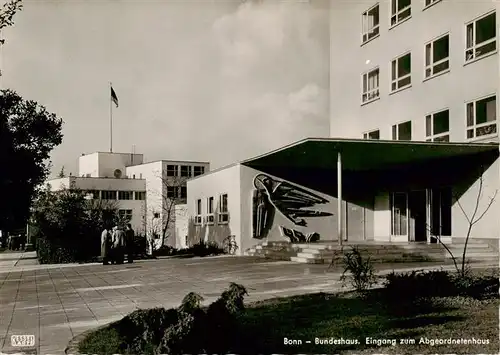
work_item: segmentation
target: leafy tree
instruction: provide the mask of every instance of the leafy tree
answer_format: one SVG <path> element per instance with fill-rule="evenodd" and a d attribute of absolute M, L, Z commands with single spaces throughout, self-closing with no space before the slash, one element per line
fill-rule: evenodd
<path fill-rule="evenodd" d="M 0 230 L 7 231 L 24 226 L 28 219 L 33 200 L 40 186 L 46 179 L 49 173 L 50 167 L 49 157 L 52 150 L 62 142 L 62 127 L 63 121 L 53 113 L 49 113 L 46 108 L 31 100 L 25 100 L 15 92 L 10 90 L 1 90 L 0 95 L 0 152 L 0 195 L 5 203 L 0 204 Z"/>
<path fill-rule="evenodd" d="M 21 0 L 11 0 L 3 5 L 0 11 L 0 31 L 6 27 L 12 26 L 14 24 L 13 20 L 14 16 L 17 12 L 22 10 L 23 5 Z M 0 39 L 0 45 L 5 43 L 5 39 Z"/>
<path fill-rule="evenodd" d="M 13 20 L 14 16 L 17 12 L 22 10 L 23 5 L 22 4 L 22 0 L 11 0 L 3 5 L 0 11 L 0 32 L 5 28 L 13 25 L 14 24 Z M 5 43 L 5 39 L 0 38 L 0 46 Z M 0 70 L 0 77 L 2 74 Z"/>
<path fill-rule="evenodd" d="M 33 208 L 33 222 L 38 234 L 37 239 L 43 241 L 47 257 L 40 262 L 63 262 L 84 261 L 96 256 L 100 253 L 100 234 L 106 224 L 117 224 L 121 222 L 118 213 L 117 203 L 105 200 L 89 199 L 84 191 L 73 188 L 65 189 L 54 192 L 48 187 L 40 191 Z M 54 251 L 65 250 L 64 257 L 52 257 Z"/>

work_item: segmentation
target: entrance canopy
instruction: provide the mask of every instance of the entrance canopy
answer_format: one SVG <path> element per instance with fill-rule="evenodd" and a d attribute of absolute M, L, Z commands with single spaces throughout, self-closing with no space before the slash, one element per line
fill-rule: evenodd
<path fill-rule="evenodd" d="M 475 154 L 499 151 L 499 143 L 463 143 L 429 142 L 399 141 L 352 139 L 326 138 L 308 138 L 254 158 L 245 160 L 242 164 L 258 169 L 269 167 L 278 168 L 319 169 L 329 169 L 336 170 L 338 165 L 338 152 L 342 157 L 342 171 L 362 171 L 383 169 L 396 166 L 423 162 L 432 160 L 474 155 Z"/>

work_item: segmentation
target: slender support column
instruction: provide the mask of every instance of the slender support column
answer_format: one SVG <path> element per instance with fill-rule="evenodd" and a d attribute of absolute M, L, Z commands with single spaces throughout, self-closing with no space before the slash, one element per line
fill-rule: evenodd
<path fill-rule="evenodd" d="M 342 199 L 342 158 L 340 150 L 338 153 L 337 160 L 337 198 L 338 206 L 337 210 L 338 222 L 338 237 L 339 245 L 343 245 L 343 238 L 342 225 L 343 220 Z"/>

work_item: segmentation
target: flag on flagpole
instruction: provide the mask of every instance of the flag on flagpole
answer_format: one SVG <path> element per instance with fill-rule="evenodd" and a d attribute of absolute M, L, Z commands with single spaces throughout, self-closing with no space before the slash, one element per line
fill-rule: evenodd
<path fill-rule="evenodd" d="M 118 108 L 119 104 L 118 103 L 118 98 L 112 86 L 111 87 L 111 100 L 113 101 L 117 108 Z"/>

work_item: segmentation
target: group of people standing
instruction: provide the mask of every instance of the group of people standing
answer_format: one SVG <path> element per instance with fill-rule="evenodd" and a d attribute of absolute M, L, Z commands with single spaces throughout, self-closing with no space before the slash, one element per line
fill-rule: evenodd
<path fill-rule="evenodd" d="M 135 236 L 131 224 L 127 224 L 124 231 L 120 226 L 116 226 L 111 229 L 110 226 L 106 226 L 101 235 L 101 255 L 103 259 L 103 265 L 116 264 L 124 264 L 125 254 L 127 254 L 127 262 L 132 264 L 134 255 L 134 240 Z"/>

